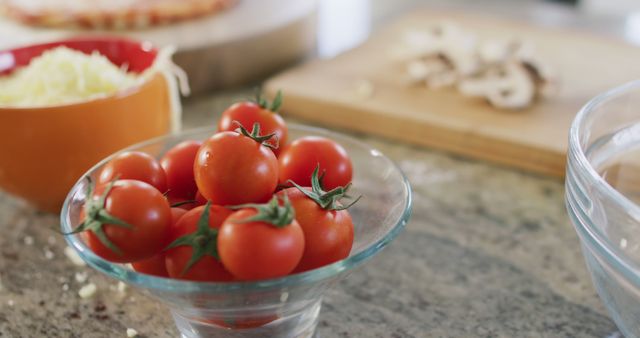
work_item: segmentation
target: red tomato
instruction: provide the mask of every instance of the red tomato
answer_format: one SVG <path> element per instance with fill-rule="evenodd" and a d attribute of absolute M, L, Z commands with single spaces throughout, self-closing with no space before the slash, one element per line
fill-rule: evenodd
<path fill-rule="evenodd" d="M 307 136 L 294 141 L 283 149 L 279 158 L 279 184 L 286 185 L 289 179 L 302 186 L 310 186 L 312 174 L 317 165 L 319 165 L 321 175 L 324 175 L 322 182 L 325 190 L 330 190 L 339 186 L 345 186 L 351 182 L 352 176 L 352 163 L 345 149 L 337 143 L 327 138 L 312 136 Z"/>
<path fill-rule="evenodd" d="M 174 206 L 188 211 L 196 207 L 206 205 L 207 201 L 198 190 L 193 198 L 188 199 L 182 198 L 174 198 L 170 196 L 168 198 L 169 202 L 172 207 Z"/>
<path fill-rule="evenodd" d="M 263 202 L 269 199 L 277 186 L 278 174 L 278 163 L 276 157 L 270 149 L 250 137 L 234 132 L 219 132 L 205 141 L 198 152 L 194 166 L 195 178 L 200 193 L 207 199 L 218 205 L 234 205 L 255 202 Z"/>
<path fill-rule="evenodd" d="M 99 201 L 107 186 L 99 186 L 85 205 L 84 216 L 85 236 L 88 245 L 95 254 L 107 260 L 115 262 L 133 262 L 149 258 L 160 252 L 167 244 L 171 222 L 171 213 L 170 208 L 164 196 L 152 186 L 144 182 L 133 180 L 119 180 L 114 182 L 113 186 L 107 194 L 103 205 Z M 113 219 L 105 219 L 104 213 L 98 213 L 99 209 L 105 211 Z M 104 232 L 103 241 L 95 234 Z M 128 226 L 117 224 L 118 220 L 124 222 Z"/>
<path fill-rule="evenodd" d="M 167 196 L 168 203 L 169 203 L 172 208 L 178 208 L 182 209 L 186 211 L 190 210 L 196 207 L 197 206 L 202 205 L 204 204 L 198 204 L 196 203 L 198 202 L 193 199 L 182 198 L 178 198 L 170 196 Z"/>
<path fill-rule="evenodd" d="M 172 222 L 171 229 L 172 236 L 174 232 L 174 229 L 177 229 L 177 224 L 180 219 L 189 211 L 181 208 L 174 207 L 176 208 L 171 208 L 171 218 Z"/>
<path fill-rule="evenodd" d="M 207 203 L 207 199 L 199 192 L 201 191 L 197 191 L 197 192 L 194 199 L 196 202 L 196 206 L 199 206 L 204 205 Z"/>
<path fill-rule="evenodd" d="M 187 245 L 182 245 L 171 248 L 166 251 L 165 262 L 169 276 L 180 279 L 199 281 L 229 281 L 233 280 L 233 276 L 227 271 L 217 258 L 209 254 L 206 254 L 199 258 L 191 267 L 187 267 L 189 262 L 194 255 L 194 247 Z M 172 241 L 187 235 L 194 234 L 199 229 L 198 224 L 203 215 L 204 210 L 208 206 L 200 206 L 189 211 L 181 217 L 172 233 Z M 222 222 L 233 212 L 220 206 L 212 205 L 209 210 L 208 225 L 209 229 L 218 229 Z M 205 241 L 216 241 L 216 236 L 208 233 L 205 237 Z"/>
<path fill-rule="evenodd" d="M 347 257 L 351 250 L 354 238 L 354 229 L 352 219 L 347 210 L 326 210 L 320 207 L 315 201 L 308 197 L 297 188 L 293 187 L 280 191 L 278 195 L 287 194 L 295 211 L 296 219 L 304 232 L 305 244 L 304 252 L 301 260 L 294 272 L 301 272 L 317 268 L 338 261 Z"/>
<path fill-rule="evenodd" d="M 244 221 L 257 214 L 256 209 L 248 208 L 234 212 L 222 225 L 218 237 L 218 248 L 222 264 L 239 280 L 259 280 L 280 277 L 289 274 L 298 265 L 304 250 L 304 236 L 300 225 L 293 219 L 290 224 L 279 227 L 272 224 L 260 221 Z"/>
<path fill-rule="evenodd" d="M 194 177 L 193 166 L 196 154 L 202 143 L 198 141 L 183 141 L 166 152 L 160 161 L 160 165 L 165 170 L 168 192 L 168 196 L 176 198 L 190 199 L 196 194 L 197 188 Z"/>
<path fill-rule="evenodd" d="M 211 318 L 210 319 L 202 318 L 201 320 L 209 323 L 231 329 L 239 330 L 240 329 L 248 329 L 260 327 L 265 325 L 279 318 L 275 313 L 271 315 L 263 315 L 259 317 L 247 317 L 231 319 Z"/>
<path fill-rule="evenodd" d="M 162 252 L 150 258 L 143 260 L 131 263 L 132 266 L 135 271 L 146 274 L 161 277 L 169 277 L 167 270 L 165 266 L 165 256 Z"/>
<path fill-rule="evenodd" d="M 165 264 L 165 254 L 166 253 L 162 252 L 150 258 L 141 261 L 133 262 L 132 266 L 135 271 L 156 276 L 163 277 L 169 277 Z M 176 227 L 177 221 L 188 211 L 181 208 L 171 208 L 171 228 L 170 233 Z"/>
<path fill-rule="evenodd" d="M 137 151 L 130 151 L 118 155 L 108 162 L 102 170 L 98 179 L 98 184 L 106 184 L 116 179 L 128 179 L 141 181 L 152 185 L 162 193 L 167 190 L 166 176 L 164 171 L 156 159 L 146 153 Z"/>
<path fill-rule="evenodd" d="M 238 123 L 250 131 L 255 123 L 259 124 L 264 135 L 275 133 L 275 137 L 277 138 L 279 147 L 273 150 L 276 155 L 279 153 L 281 146 L 286 145 L 288 131 L 284 119 L 277 113 L 252 102 L 240 102 L 233 105 L 223 112 L 218 124 L 218 131 L 235 131 L 238 127 Z"/>

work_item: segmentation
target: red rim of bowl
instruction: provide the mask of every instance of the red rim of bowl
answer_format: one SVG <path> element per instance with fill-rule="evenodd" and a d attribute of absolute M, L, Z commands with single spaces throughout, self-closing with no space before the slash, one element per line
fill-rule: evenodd
<path fill-rule="evenodd" d="M 158 49 L 147 41 L 141 41 L 120 37 L 105 36 L 89 37 L 81 36 L 67 39 L 31 45 L 0 51 L 0 76 L 6 76 L 19 67 L 26 66 L 32 59 L 53 48 L 63 46 L 88 54 L 97 51 L 119 67 L 126 64 L 130 72 L 140 73 L 152 66 L 158 54 Z M 49 108 L 79 105 L 108 99 L 125 97 L 138 91 L 148 80 L 137 85 L 120 90 L 113 94 L 75 102 L 47 106 L 25 107 L 0 106 L 0 111 L 4 109 L 19 110 L 41 110 Z"/>

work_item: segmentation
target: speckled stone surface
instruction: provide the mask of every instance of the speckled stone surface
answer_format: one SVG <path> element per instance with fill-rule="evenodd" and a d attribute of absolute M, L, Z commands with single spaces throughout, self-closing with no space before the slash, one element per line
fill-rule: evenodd
<path fill-rule="evenodd" d="M 383 252 L 336 286 L 326 296 L 317 332 L 318 337 L 616 337 L 620 334 L 607 315 L 592 286 L 581 255 L 577 238 L 565 214 L 562 183 L 557 180 L 535 176 L 483 163 L 356 134 L 399 163 L 412 183 L 415 198 L 413 216 L 405 231 Z M 144 337 L 176 337 L 177 333 L 168 312 L 152 299 L 134 290 L 117 291 L 115 282 L 87 268 L 74 266 L 63 254 L 64 240 L 56 231 L 59 227 L 57 215 L 41 214 L 14 198 L 0 193 L 0 337 L 125 337 L 127 328 L 134 328 Z M 236 99 L 247 97 L 246 92 L 229 92 L 187 103 L 184 129 L 215 123 L 217 112 Z M 81 299 L 76 292 L 84 283 L 76 281 L 76 273 L 85 274 L 99 289 L 92 299 Z"/>

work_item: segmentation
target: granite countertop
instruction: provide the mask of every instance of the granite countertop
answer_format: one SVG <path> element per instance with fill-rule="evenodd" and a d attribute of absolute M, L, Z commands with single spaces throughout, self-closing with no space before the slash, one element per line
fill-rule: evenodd
<path fill-rule="evenodd" d="M 413 216 L 405 231 L 377 257 L 341 282 L 326 295 L 317 332 L 318 337 L 615 337 L 617 332 L 593 289 L 581 255 L 578 240 L 565 214 L 562 182 L 466 159 L 356 134 L 399 163 L 411 182 L 415 196 Z M 118 291 L 114 281 L 86 267 L 75 266 L 63 255 L 64 239 L 56 232 L 59 223 L 56 215 L 40 213 L 8 195 L 0 194 L 0 323 L 0 337 L 124 337 L 127 328 L 134 328 L 144 337 L 176 337 L 177 333 L 168 311 L 149 297 L 133 289 Z M 234 100 L 246 97 L 251 91 L 235 91 L 188 102 L 185 110 L 184 129 L 215 123 L 217 112 Z M 76 273 L 99 286 L 94 298 L 81 299 L 76 292 L 84 284 L 76 280 Z"/>

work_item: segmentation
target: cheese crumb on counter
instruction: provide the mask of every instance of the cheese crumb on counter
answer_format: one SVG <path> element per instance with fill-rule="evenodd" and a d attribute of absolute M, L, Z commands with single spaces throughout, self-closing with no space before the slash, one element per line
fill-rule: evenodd
<path fill-rule="evenodd" d="M 122 293 L 126 292 L 127 286 L 124 282 L 120 281 L 119 281 L 117 285 L 117 291 L 121 293 Z"/>
<path fill-rule="evenodd" d="M 78 291 L 79 296 L 84 299 L 90 298 L 94 296 L 97 290 L 97 288 L 95 284 L 94 283 L 90 283 L 85 285 Z"/>
<path fill-rule="evenodd" d="M 67 246 L 64 250 L 64 253 L 67 258 L 75 265 L 80 266 L 85 266 L 86 264 L 73 248 Z"/>
<path fill-rule="evenodd" d="M 76 272 L 74 276 L 76 281 L 79 283 L 85 283 L 88 278 L 88 274 L 85 272 Z"/>
<path fill-rule="evenodd" d="M 45 247 L 44 250 L 44 257 L 48 260 L 53 260 L 51 259 L 55 258 L 55 254 L 47 247 Z"/>
<path fill-rule="evenodd" d="M 128 338 L 133 338 L 138 336 L 138 332 L 136 330 L 131 328 L 127 328 L 126 333 Z"/>
<path fill-rule="evenodd" d="M 23 240 L 23 241 L 25 245 L 29 245 L 30 246 L 34 244 L 34 238 L 31 236 L 25 236 Z"/>

